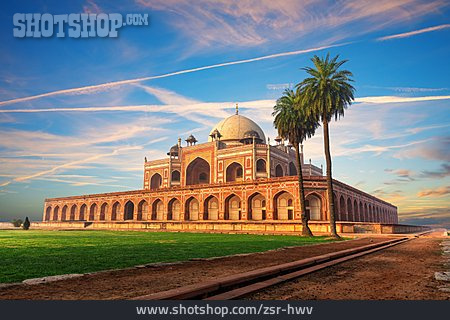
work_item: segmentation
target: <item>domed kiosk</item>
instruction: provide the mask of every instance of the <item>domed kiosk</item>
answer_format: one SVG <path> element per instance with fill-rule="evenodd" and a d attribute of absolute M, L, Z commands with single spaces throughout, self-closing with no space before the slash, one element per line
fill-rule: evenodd
<path fill-rule="evenodd" d="M 228 145 L 229 144 L 242 144 L 242 140 L 250 138 L 255 137 L 258 142 L 265 142 L 266 140 L 265 135 L 262 129 L 252 120 L 239 114 L 237 109 L 236 114 L 222 120 L 215 126 L 212 129 L 209 136 L 209 141 L 213 141 L 216 134 L 220 132 L 220 141 L 224 142 Z"/>

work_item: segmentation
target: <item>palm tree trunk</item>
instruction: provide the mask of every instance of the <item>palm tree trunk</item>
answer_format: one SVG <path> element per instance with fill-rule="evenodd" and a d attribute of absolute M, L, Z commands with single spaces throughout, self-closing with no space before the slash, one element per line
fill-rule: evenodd
<path fill-rule="evenodd" d="M 302 228 L 302 235 L 305 236 L 313 236 L 313 235 L 308 225 L 308 221 L 309 219 L 307 215 L 306 216 L 305 198 L 303 180 L 302 167 L 300 154 L 299 145 L 298 143 L 295 143 L 296 158 L 297 162 L 298 170 L 298 179 L 299 187 L 300 205 L 301 212 Z"/>
<path fill-rule="evenodd" d="M 324 144 L 324 149 L 326 161 L 327 190 L 328 202 L 328 209 L 330 218 L 329 219 L 330 223 L 331 235 L 336 238 L 340 238 L 338 234 L 337 234 L 335 218 L 334 197 L 333 189 L 332 170 L 332 164 L 330 148 L 329 134 L 329 130 L 328 121 L 326 116 L 324 116 L 323 119 Z"/>

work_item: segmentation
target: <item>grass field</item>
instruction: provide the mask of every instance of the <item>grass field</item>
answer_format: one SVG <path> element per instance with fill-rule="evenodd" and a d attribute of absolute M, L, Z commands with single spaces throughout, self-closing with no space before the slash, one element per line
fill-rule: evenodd
<path fill-rule="evenodd" d="M 129 267 L 145 263 L 183 261 L 193 258 L 202 258 L 263 251 L 289 246 L 294 246 L 313 244 L 332 241 L 328 238 L 322 237 L 307 238 L 296 236 L 274 236 L 252 235 L 181 233 L 143 232 L 101 231 L 84 231 L 0 230 L 0 282 L 15 282 L 31 278 L 71 273 L 83 273 L 109 269 Z"/>

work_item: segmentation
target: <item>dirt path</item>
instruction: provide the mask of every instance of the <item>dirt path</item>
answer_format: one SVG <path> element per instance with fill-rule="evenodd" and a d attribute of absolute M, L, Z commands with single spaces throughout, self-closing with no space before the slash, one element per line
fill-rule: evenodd
<path fill-rule="evenodd" d="M 236 256 L 206 261 L 190 261 L 175 265 L 114 271 L 91 275 L 44 284 L 34 285 L 21 285 L 0 289 L 0 299 L 56 299 L 60 300 L 68 299 L 72 300 L 77 299 L 124 299 L 139 296 L 195 283 L 220 276 L 224 276 L 252 270 L 263 267 L 301 259 L 371 243 L 384 241 L 388 238 L 373 237 L 341 242 L 291 248 L 242 256 Z"/>
<path fill-rule="evenodd" d="M 273 299 L 314 300 L 328 299 L 337 300 L 358 300 L 362 299 L 393 300 L 450 300 L 450 293 L 440 291 L 436 288 L 441 284 L 434 279 L 434 271 L 444 271 L 444 263 L 439 244 L 441 240 L 433 238 L 419 238 L 391 248 L 350 261 L 319 271 L 290 282 L 261 292 L 248 297 L 248 299 L 256 299 L 269 300 Z"/>

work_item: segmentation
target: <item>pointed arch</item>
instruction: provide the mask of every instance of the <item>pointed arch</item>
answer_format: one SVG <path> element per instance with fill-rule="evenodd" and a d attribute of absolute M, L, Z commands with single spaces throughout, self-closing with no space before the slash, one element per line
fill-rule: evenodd
<path fill-rule="evenodd" d="M 251 195 L 248 198 L 247 205 L 248 203 L 248 208 L 247 212 L 248 216 L 248 220 L 266 220 L 266 201 L 265 196 L 258 192 L 256 192 Z"/>
<path fill-rule="evenodd" d="M 218 220 L 219 214 L 219 202 L 217 197 L 213 195 L 210 195 L 205 199 L 204 204 L 204 209 L 203 220 Z"/>
<path fill-rule="evenodd" d="M 346 216 L 346 203 L 344 198 L 343 195 L 341 195 L 339 201 L 339 205 L 340 211 L 339 209 L 340 216 L 340 220 L 343 221 L 347 221 Z"/>
<path fill-rule="evenodd" d="M 84 221 L 87 213 L 87 206 L 86 204 L 82 204 L 81 208 L 80 206 L 79 219 L 80 221 Z"/>
<path fill-rule="evenodd" d="M 297 176 L 298 174 L 297 168 L 295 164 L 293 163 L 295 162 L 289 162 L 289 176 Z"/>
<path fill-rule="evenodd" d="M 294 198 L 290 192 L 284 190 L 279 192 L 274 196 L 273 200 L 274 216 L 274 220 L 294 220 L 294 211 L 293 200 Z"/>
<path fill-rule="evenodd" d="M 162 182 L 162 176 L 158 173 L 156 173 L 152 175 L 150 182 L 150 189 L 157 189 L 161 188 Z"/>
<path fill-rule="evenodd" d="M 275 177 L 282 177 L 284 176 L 284 172 L 282 167 L 279 163 L 277 166 L 276 164 L 275 171 Z"/>
<path fill-rule="evenodd" d="M 267 174 L 267 170 L 266 161 L 263 159 L 258 159 L 256 162 L 256 172 L 259 173 L 264 174 L 265 177 Z"/>
<path fill-rule="evenodd" d="M 64 205 L 63 209 L 62 207 L 61 217 L 61 221 L 66 221 L 67 219 L 67 214 L 68 206 L 66 205 Z"/>
<path fill-rule="evenodd" d="M 162 200 L 158 198 L 159 199 L 154 200 L 152 204 L 152 211 L 151 220 L 157 221 L 158 219 L 159 221 L 163 220 L 164 208 L 164 206 Z"/>
<path fill-rule="evenodd" d="M 69 220 L 74 221 L 76 220 L 77 206 L 76 204 L 73 204 L 70 210 L 70 216 Z"/>
<path fill-rule="evenodd" d="M 310 220 L 322 220 L 321 215 L 322 201 L 320 195 L 319 195 L 315 193 L 309 193 L 305 198 L 305 203 L 306 213 Z"/>
<path fill-rule="evenodd" d="M 97 210 L 97 205 L 98 204 L 94 203 L 90 206 L 89 219 L 87 220 L 92 221 L 96 220 Z"/>
<path fill-rule="evenodd" d="M 354 221 L 358 222 L 360 221 L 359 212 L 358 204 L 356 198 L 353 203 L 354 215 L 354 219 L 355 219 Z"/>
<path fill-rule="evenodd" d="M 113 204 L 112 209 L 111 216 L 111 220 L 114 221 L 118 220 L 119 217 L 118 217 L 120 210 L 120 203 L 117 201 Z"/>
<path fill-rule="evenodd" d="M 101 221 L 105 221 L 106 219 L 108 208 L 108 203 L 105 202 L 101 205 L 100 214 L 99 220 Z"/>
<path fill-rule="evenodd" d="M 167 219 L 170 220 L 176 220 L 174 221 L 180 220 L 181 210 L 181 203 L 179 199 L 177 198 L 173 198 L 169 201 L 168 206 L 168 214 Z"/>
<path fill-rule="evenodd" d="M 46 208 L 45 215 L 45 221 L 50 221 L 52 208 L 53 207 L 49 206 Z"/>
<path fill-rule="evenodd" d="M 141 200 L 138 204 L 137 219 L 138 221 L 145 220 L 147 219 L 148 211 L 148 204 L 146 200 Z"/>
<path fill-rule="evenodd" d="M 59 206 L 55 206 L 53 210 L 53 214 L 52 219 L 53 221 L 57 221 L 58 220 L 59 210 Z"/>
<path fill-rule="evenodd" d="M 347 199 L 347 221 L 354 221 L 353 208 L 352 202 L 350 197 L 348 198 Z"/>
<path fill-rule="evenodd" d="M 242 216 L 241 215 L 241 198 L 235 194 L 230 194 L 225 200 L 225 208 L 224 219 L 227 220 L 241 220 Z"/>
<path fill-rule="evenodd" d="M 198 220 L 199 216 L 199 201 L 194 197 L 192 196 L 186 200 L 185 205 L 185 219 L 186 221 L 191 220 L 193 221 Z"/>
<path fill-rule="evenodd" d="M 210 165 L 204 158 L 198 157 L 189 163 L 186 169 L 186 185 L 194 185 L 210 183 Z"/>
<path fill-rule="evenodd" d="M 124 216 L 123 216 L 125 221 L 128 220 L 133 220 L 134 218 L 134 203 L 130 200 L 129 200 L 125 203 L 124 208 Z"/>
<path fill-rule="evenodd" d="M 226 169 L 226 182 L 241 181 L 243 181 L 243 168 L 241 164 L 237 162 L 232 162 L 234 163 L 229 164 Z"/>

